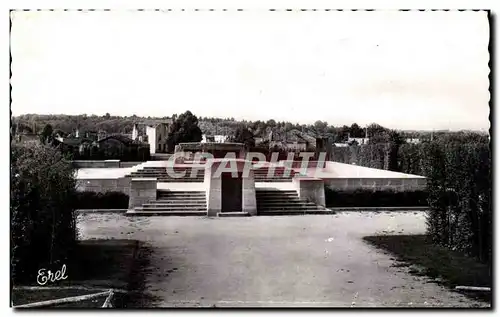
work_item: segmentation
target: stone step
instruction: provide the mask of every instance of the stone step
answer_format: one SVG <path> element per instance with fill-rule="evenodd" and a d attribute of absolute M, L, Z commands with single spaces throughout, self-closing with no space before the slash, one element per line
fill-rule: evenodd
<path fill-rule="evenodd" d="M 317 214 L 319 215 L 324 214 L 335 214 L 335 212 L 327 209 L 323 210 L 259 210 L 258 213 L 259 216 L 264 216 L 268 215 L 269 216 L 290 215 L 296 215 Z"/>
<path fill-rule="evenodd" d="M 158 194 L 161 195 L 170 195 L 174 196 L 191 195 L 204 195 L 206 194 L 205 191 L 176 191 L 162 190 L 158 190 Z"/>
<path fill-rule="evenodd" d="M 298 199 L 300 198 L 289 198 L 287 199 L 281 199 L 263 200 L 257 200 L 257 204 L 264 205 L 264 204 L 275 205 L 291 203 L 301 203 L 305 201 Z"/>
<path fill-rule="evenodd" d="M 140 170 L 134 171 L 136 174 L 137 172 L 144 173 L 171 173 L 172 171 L 172 169 L 145 170 Z M 190 169 L 174 169 L 173 172 L 177 173 L 182 172 L 186 172 L 187 175 L 193 171 Z M 204 173 L 204 171 L 202 170 L 195 170 L 194 174 L 199 173 Z"/>
<path fill-rule="evenodd" d="M 195 168 L 179 168 L 175 167 L 177 168 L 165 168 L 145 169 L 138 169 L 135 171 L 140 172 L 171 172 L 173 171 L 178 172 L 182 172 L 187 171 L 185 172 L 190 172 L 194 170 L 196 172 L 200 172 L 198 173 L 204 172 L 204 170 L 200 168 L 201 169 Z"/>
<path fill-rule="evenodd" d="M 149 173 L 145 172 L 133 172 L 129 174 L 135 176 L 159 177 L 163 177 L 173 178 L 204 178 L 204 174 L 190 175 L 190 173 L 187 173 L 181 177 L 177 177 L 177 175 L 170 175 L 169 173 L 165 172 L 153 172 Z"/>
<path fill-rule="evenodd" d="M 201 194 L 191 194 L 185 193 L 181 194 L 177 194 L 171 195 L 173 194 L 167 194 L 157 193 L 157 199 L 163 198 L 164 199 L 171 199 L 169 198 L 176 199 L 191 199 L 195 198 L 197 199 L 202 198 L 206 198 L 206 197 L 205 193 Z"/>
<path fill-rule="evenodd" d="M 205 202 L 195 203 L 172 202 L 167 202 L 163 201 L 157 202 L 159 201 L 155 202 L 152 202 L 146 203 L 141 206 L 146 207 L 166 207 L 175 209 L 182 208 L 188 208 L 186 209 L 197 207 L 206 209 L 206 204 Z"/>
<path fill-rule="evenodd" d="M 257 201 L 257 206 L 267 206 L 272 207 L 291 206 L 316 206 L 316 204 L 312 203 L 312 202 L 298 201 L 293 201 L 273 202 L 261 202 Z"/>
<path fill-rule="evenodd" d="M 157 210 L 145 210 L 135 209 L 137 210 L 127 212 L 125 215 L 130 216 L 206 216 L 208 212 L 204 211 L 173 211 L 163 210 L 165 211 Z"/>
<path fill-rule="evenodd" d="M 146 202 L 149 204 L 156 204 L 154 203 L 160 204 L 179 205 L 177 204 L 190 205 L 206 205 L 206 200 L 204 199 L 158 199 L 160 200 Z"/>
<path fill-rule="evenodd" d="M 287 206 L 257 206 L 257 210 L 305 210 L 309 209 L 314 210 L 320 209 L 317 206 L 313 205 L 289 205 Z"/>
<path fill-rule="evenodd" d="M 204 181 L 204 179 L 195 179 L 183 178 L 179 179 L 165 178 L 158 178 L 157 182 L 174 183 L 176 182 L 183 183 L 191 182 L 196 183 L 203 183 Z"/>
<path fill-rule="evenodd" d="M 270 190 L 262 189 L 258 189 L 257 188 L 256 193 L 260 195 L 275 194 L 284 194 L 297 193 L 297 191 L 295 190 Z"/>
<path fill-rule="evenodd" d="M 220 212 L 216 215 L 218 215 L 218 217 L 248 217 L 251 215 L 247 212 Z"/>
<path fill-rule="evenodd" d="M 206 193 L 205 192 L 201 193 L 195 193 L 197 192 L 189 193 L 178 193 L 168 192 L 170 193 L 157 192 L 157 196 L 168 197 L 206 197 Z"/>
<path fill-rule="evenodd" d="M 283 197 L 298 196 L 298 194 L 296 191 L 286 192 L 262 192 L 256 191 L 256 196 L 264 198 L 269 197 Z"/>
<path fill-rule="evenodd" d="M 206 213 L 207 207 L 205 206 L 173 206 L 166 204 L 144 204 L 143 206 L 139 207 L 138 208 L 145 211 L 151 210 L 155 211 L 159 210 L 174 211 L 205 211 Z"/>
<path fill-rule="evenodd" d="M 280 170 L 278 169 L 274 170 L 268 169 L 270 170 L 259 170 L 253 169 L 254 174 L 269 174 L 267 173 L 276 174 L 289 174 L 291 175 L 297 172 L 294 171 L 292 170 Z"/>
<path fill-rule="evenodd" d="M 254 178 L 292 178 L 295 176 L 293 175 L 284 175 L 270 174 L 272 175 L 264 174 L 254 174 Z"/>

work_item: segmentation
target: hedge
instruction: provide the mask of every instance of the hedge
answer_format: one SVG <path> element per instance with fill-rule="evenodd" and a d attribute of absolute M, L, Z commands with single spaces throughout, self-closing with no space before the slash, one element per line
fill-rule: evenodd
<path fill-rule="evenodd" d="M 11 231 L 11 277 L 13 283 L 26 282 L 33 283 L 36 279 L 38 270 L 42 268 L 54 271 L 58 270 L 72 258 L 77 238 L 75 206 L 76 191 L 75 173 L 70 163 L 66 161 L 56 149 L 40 144 L 33 144 L 27 145 L 11 144 L 11 176 L 10 199 Z"/>
<path fill-rule="evenodd" d="M 127 209 L 129 204 L 129 196 L 121 192 L 108 192 L 104 193 L 86 192 L 79 192 L 77 195 L 76 208 L 79 209 Z"/>
<path fill-rule="evenodd" d="M 385 191 L 376 191 L 363 189 L 355 190 L 346 190 L 339 191 L 333 190 L 325 186 L 325 196 L 326 206 L 331 207 L 413 207 L 428 206 L 427 198 L 429 194 L 425 191 L 413 191 L 407 192 Z"/>
<path fill-rule="evenodd" d="M 333 160 L 340 162 L 375 168 L 389 169 L 405 173 L 426 176 L 428 180 L 428 199 L 430 210 L 427 221 L 429 234 L 435 243 L 467 254 L 476 257 L 481 261 L 491 263 L 492 253 L 492 205 L 491 151 L 488 136 L 465 132 L 460 132 L 455 134 L 441 135 L 433 141 L 419 144 L 386 145 L 382 144 L 373 144 L 333 149 Z M 338 204 L 349 199 L 329 195 L 331 204 Z M 358 199 L 357 205 L 366 203 Z"/>

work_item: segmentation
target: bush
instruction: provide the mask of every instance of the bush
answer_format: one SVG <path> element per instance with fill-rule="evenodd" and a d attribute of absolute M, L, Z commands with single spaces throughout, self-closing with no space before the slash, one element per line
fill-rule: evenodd
<path fill-rule="evenodd" d="M 72 160 L 104 160 L 117 159 L 123 161 L 139 161 L 141 162 L 150 160 L 151 157 L 149 147 L 130 146 L 132 147 L 123 149 L 125 150 L 116 149 L 112 151 L 105 149 L 93 147 L 87 149 L 80 153 L 79 148 L 62 148 L 63 153 L 70 155 Z"/>
<path fill-rule="evenodd" d="M 390 144 L 367 144 L 369 145 L 342 147 L 332 147 L 332 160 L 337 162 L 349 164 L 355 163 L 356 165 L 381 169 L 387 169 L 389 165 L 389 154 Z"/>
<path fill-rule="evenodd" d="M 74 171 L 71 166 L 56 149 L 41 144 L 25 146 L 12 143 L 11 152 L 11 183 L 10 202 L 11 224 L 11 278 L 14 283 L 26 281 L 35 282 L 38 270 L 42 268 L 49 269 L 53 271 L 60 269 L 72 256 L 77 237 L 76 221 L 74 203 L 76 195 Z"/>
<path fill-rule="evenodd" d="M 480 261 L 487 262 L 491 260 L 492 248 L 491 170 L 491 152 L 488 144 L 482 143 L 472 144 L 448 143 L 450 144 L 433 144 L 428 148 L 427 158 L 424 162 L 424 169 L 429 180 L 429 202 L 431 210 L 428 216 L 428 233 L 435 243 L 477 257 Z"/>
<path fill-rule="evenodd" d="M 121 192 L 108 192 L 104 193 L 86 192 L 79 192 L 77 195 L 76 209 L 127 209 L 129 204 L 129 196 Z"/>
<path fill-rule="evenodd" d="M 427 206 L 427 192 L 423 191 L 400 192 L 392 191 L 355 190 L 335 191 L 325 186 L 325 195 L 326 205 L 329 207 L 404 207 Z"/>

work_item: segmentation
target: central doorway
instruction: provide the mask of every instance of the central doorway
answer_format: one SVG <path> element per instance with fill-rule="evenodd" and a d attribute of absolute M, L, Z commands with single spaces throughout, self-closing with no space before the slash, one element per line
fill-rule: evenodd
<path fill-rule="evenodd" d="M 242 211 L 242 172 L 238 172 L 238 177 L 233 177 L 231 172 L 221 173 L 221 198 L 222 202 L 221 207 L 221 212 L 238 212 Z"/>

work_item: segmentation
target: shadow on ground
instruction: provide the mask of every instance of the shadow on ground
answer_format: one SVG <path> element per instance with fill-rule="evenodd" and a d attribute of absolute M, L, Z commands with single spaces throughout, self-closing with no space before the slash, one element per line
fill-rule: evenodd
<path fill-rule="evenodd" d="M 429 236 L 425 235 L 383 235 L 379 236 L 369 236 L 362 238 L 368 243 L 378 248 L 388 252 L 396 256 L 399 263 L 395 263 L 392 267 L 409 267 L 408 273 L 419 276 L 424 276 L 430 278 L 430 282 L 434 282 L 445 286 L 454 290 L 456 286 L 472 286 L 491 287 L 492 281 L 491 270 L 488 264 L 478 262 L 477 260 L 434 244 Z M 471 298 L 480 300 L 491 303 L 492 299 L 491 292 L 466 292 L 465 295 Z"/>

